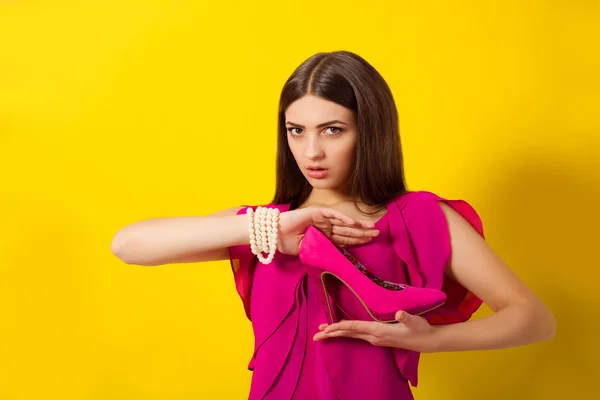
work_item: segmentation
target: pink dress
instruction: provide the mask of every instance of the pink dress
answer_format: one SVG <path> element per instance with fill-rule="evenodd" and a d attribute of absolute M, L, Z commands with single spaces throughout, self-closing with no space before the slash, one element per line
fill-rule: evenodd
<path fill-rule="evenodd" d="M 253 373 L 249 399 L 292 399 L 353 400 L 357 399 L 400 400 L 413 399 L 409 383 L 416 387 L 419 353 L 404 349 L 374 346 L 365 341 L 349 338 L 332 338 L 314 342 L 312 337 L 326 320 L 315 286 L 307 276 L 305 268 L 298 257 L 277 253 L 269 265 L 260 264 L 247 245 L 230 247 L 230 260 L 238 293 L 243 301 L 247 317 L 251 320 L 255 339 L 254 351 L 248 367 Z M 450 258 L 450 240 L 445 217 L 438 201 L 445 202 L 461 214 L 483 236 L 481 220 L 474 209 L 463 200 L 447 200 L 429 192 L 419 191 L 399 196 L 387 205 L 388 212 L 375 223 L 381 234 L 366 244 L 345 247 L 356 259 L 378 276 L 389 281 L 444 290 L 449 298 L 445 305 L 425 315 L 431 324 L 449 324 L 468 320 L 481 304 L 481 300 L 459 284 L 443 275 Z M 270 204 L 266 206 L 288 211 L 290 204 Z M 245 214 L 247 205 L 237 213 Z"/>

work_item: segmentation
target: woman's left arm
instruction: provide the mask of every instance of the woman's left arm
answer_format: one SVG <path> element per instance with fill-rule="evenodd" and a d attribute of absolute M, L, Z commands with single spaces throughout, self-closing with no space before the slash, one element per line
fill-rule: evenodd
<path fill-rule="evenodd" d="M 448 221 L 451 240 L 452 254 L 450 263 L 446 270 L 446 274 L 472 292 L 493 310 L 495 314 L 479 319 L 456 324 L 433 326 L 428 350 L 437 352 L 450 351 L 496 349 L 524 345 L 551 339 L 555 332 L 555 318 L 547 307 L 501 259 L 487 243 L 462 216 L 445 203 L 440 203 Z"/>
<path fill-rule="evenodd" d="M 398 347 L 423 352 L 438 352 L 495 349 L 524 345 L 551 339 L 555 332 L 555 319 L 549 309 L 500 258 L 488 244 L 462 216 L 445 203 L 440 203 L 448 222 L 452 251 L 451 259 L 445 271 L 448 276 L 461 284 L 476 295 L 494 311 L 492 315 L 482 318 L 454 324 L 431 326 L 424 318 L 399 311 L 396 316 L 399 324 L 384 324 L 367 321 L 344 321 L 328 326 L 322 325 L 314 340 L 342 336 L 359 338 L 380 346 Z"/>

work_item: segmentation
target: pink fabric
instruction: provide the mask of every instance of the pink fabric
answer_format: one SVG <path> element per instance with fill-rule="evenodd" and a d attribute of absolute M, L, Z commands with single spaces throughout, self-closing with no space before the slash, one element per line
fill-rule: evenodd
<path fill-rule="evenodd" d="M 276 253 L 271 264 L 265 265 L 257 262 L 248 245 L 230 247 L 230 258 L 237 290 L 242 300 L 247 317 L 251 320 L 255 338 L 254 353 L 247 368 L 254 371 L 249 399 L 280 399 L 284 398 L 340 400 L 364 398 L 412 400 L 409 383 L 417 387 L 419 353 L 409 350 L 374 346 L 364 341 L 346 338 L 330 339 L 314 343 L 312 338 L 320 323 L 327 322 L 314 286 L 306 276 L 305 267 L 297 257 Z M 444 306 L 424 315 L 431 324 L 449 324 L 468 320 L 481 304 L 481 300 L 459 284 L 443 275 L 451 253 L 447 222 L 438 202 L 442 201 L 454 208 L 483 236 L 482 223 L 475 210 L 463 200 L 446 200 L 430 192 L 420 191 L 403 195 L 388 204 L 388 213 L 375 224 L 382 234 L 362 246 L 345 246 L 349 252 L 376 275 L 390 281 L 443 290 L 449 298 Z M 268 204 L 286 212 L 290 204 L 278 205 Z M 247 205 L 238 214 L 246 213 Z"/>

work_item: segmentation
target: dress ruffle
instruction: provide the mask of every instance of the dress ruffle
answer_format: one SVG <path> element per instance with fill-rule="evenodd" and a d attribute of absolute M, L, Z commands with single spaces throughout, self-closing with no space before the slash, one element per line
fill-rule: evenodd
<path fill-rule="evenodd" d="M 306 320 L 306 295 L 302 289 L 306 272 L 295 257 L 276 252 L 272 262 L 266 265 L 259 263 L 257 258 L 250 250 L 249 244 L 230 247 L 230 260 L 238 293 L 242 300 L 247 317 L 252 321 L 255 344 L 253 354 L 247 368 L 254 371 L 249 399 L 274 399 L 291 398 L 301 369 L 305 351 L 307 331 Z M 270 204 L 266 207 L 277 208 L 285 212 L 289 206 L 283 205 L 277 206 Z M 238 211 L 238 215 L 246 213 L 247 205 Z M 255 211 L 257 206 L 251 206 Z"/>
<path fill-rule="evenodd" d="M 268 337 L 264 339 L 254 355 L 254 371 L 249 399 L 291 399 L 299 377 L 306 351 L 307 329 L 306 306 L 306 296 L 302 289 L 304 280 L 301 276 L 294 292 L 294 302 L 293 307 L 276 328 Z"/>
<path fill-rule="evenodd" d="M 443 325 L 467 321 L 482 303 L 480 299 L 460 284 L 445 275 L 445 270 L 451 260 L 451 244 L 447 220 L 439 202 L 444 202 L 450 206 L 469 222 L 480 235 L 484 236 L 482 222 L 475 209 L 463 200 L 449 200 L 427 191 L 407 193 L 392 203 L 388 209 L 394 245 L 397 254 L 407 265 L 409 285 L 431 288 L 444 291 L 447 296 L 447 301 L 443 306 L 423 315 L 431 325 Z M 394 349 L 397 365 L 402 374 L 416 387 L 418 383 L 418 364 L 420 356 L 418 352 L 401 349 Z"/>

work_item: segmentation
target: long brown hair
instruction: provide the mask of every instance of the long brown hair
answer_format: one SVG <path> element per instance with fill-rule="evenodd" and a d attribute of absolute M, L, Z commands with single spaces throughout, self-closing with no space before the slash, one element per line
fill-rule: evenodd
<path fill-rule="evenodd" d="M 377 70 L 361 57 L 348 51 L 316 53 L 298 66 L 286 82 L 281 92 L 278 115 L 278 139 L 276 169 L 276 190 L 273 203 L 278 204 L 291 203 L 292 210 L 304 202 L 310 194 L 312 187 L 301 172 L 289 148 L 285 123 L 285 112 L 289 105 L 298 99 L 309 94 L 334 102 L 353 111 L 356 116 L 358 132 L 353 171 L 352 169 L 346 185 L 347 194 L 355 201 L 360 201 L 369 206 L 384 206 L 394 198 L 407 192 L 404 174 L 397 109 L 390 88 Z"/>

